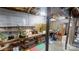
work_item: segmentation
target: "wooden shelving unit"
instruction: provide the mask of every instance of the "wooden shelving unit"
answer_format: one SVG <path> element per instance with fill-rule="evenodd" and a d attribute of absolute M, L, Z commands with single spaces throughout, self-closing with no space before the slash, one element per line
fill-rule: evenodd
<path fill-rule="evenodd" d="M 16 26 L 9 26 L 7 27 L 0 27 L 0 32 L 17 32 L 19 27 L 20 29 L 21 27 L 22 31 L 24 31 L 27 29 L 31 29 L 35 27 L 33 26 L 18 26 L 20 27 Z"/>
<path fill-rule="evenodd" d="M 34 34 L 28 37 L 22 38 L 17 38 L 10 40 L 9 40 L 5 42 L 0 43 L 0 45 L 4 45 L 9 44 L 9 45 L 1 50 L 2 51 L 6 51 L 6 48 L 9 52 L 11 50 L 12 52 L 13 48 L 14 47 L 19 46 L 20 50 L 23 50 L 21 49 L 25 50 L 29 48 L 31 48 L 38 44 L 40 42 L 38 41 L 43 42 L 44 40 L 45 39 L 41 37 L 45 37 L 45 33 L 41 33 L 39 34 Z"/>

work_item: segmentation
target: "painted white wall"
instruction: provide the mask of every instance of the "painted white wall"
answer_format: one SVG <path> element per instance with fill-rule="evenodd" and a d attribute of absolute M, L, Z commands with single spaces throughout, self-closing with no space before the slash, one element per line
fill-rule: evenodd
<path fill-rule="evenodd" d="M 16 25 L 24 26 L 31 25 L 29 26 L 34 25 L 40 23 L 45 23 L 46 21 L 45 17 L 41 16 L 37 16 L 25 13 L 22 13 L 13 11 L 7 10 L 0 8 L 0 26 L 18 26 Z"/>
<path fill-rule="evenodd" d="M 30 20 L 29 25 L 33 25 L 42 23 L 46 23 L 46 18 L 41 16 L 29 15 L 29 22 Z"/>

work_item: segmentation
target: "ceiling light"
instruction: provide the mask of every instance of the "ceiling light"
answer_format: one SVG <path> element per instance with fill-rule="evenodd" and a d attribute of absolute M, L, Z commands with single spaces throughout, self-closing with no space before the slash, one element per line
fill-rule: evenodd
<path fill-rule="evenodd" d="M 56 21 L 56 19 L 52 18 L 51 17 L 50 21 Z"/>

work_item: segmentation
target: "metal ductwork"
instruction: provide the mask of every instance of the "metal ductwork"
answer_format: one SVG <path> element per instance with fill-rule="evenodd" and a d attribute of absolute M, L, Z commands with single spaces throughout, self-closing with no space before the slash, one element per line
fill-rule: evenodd
<path fill-rule="evenodd" d="M 79 8 L 75 7 L 72 7 L 68 9 L 69 12 L 69 16 L 71 16 L 75 18 L 78 18 L 79 16 Z"/>

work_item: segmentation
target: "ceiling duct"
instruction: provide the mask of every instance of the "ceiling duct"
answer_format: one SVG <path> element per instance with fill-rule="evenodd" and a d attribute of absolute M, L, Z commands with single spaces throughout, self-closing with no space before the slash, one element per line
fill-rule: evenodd
<path fill-rule="evenodd" d="M 69 13 L 69 15 L 75 18 L 79 18 L 79 8 L 73 7 L 72 7 L 68 9 Z"/>

